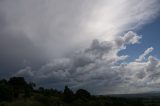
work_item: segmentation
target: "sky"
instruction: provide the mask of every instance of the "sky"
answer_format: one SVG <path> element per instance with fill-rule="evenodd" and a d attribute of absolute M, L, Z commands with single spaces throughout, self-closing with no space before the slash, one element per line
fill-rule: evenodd
<path fill-rule="evenodd" d="M 27 0 L 1 0 L 0 3 L 0 78 L 8 78 L 14 76 L 23 76 L 29 81 L 34 81 L 38 86 L 42 86 L 48 88 L 52 87 L 61 90 L 67 85 L 74 90 L 81 88 L 85 89 L 94 94 L 115 94 L 138 93 L 154 91 L 160 91 L 160 47 L 159 49 L 160 41 L 160 0 L 106 0 L 88 0 L 84 1 L 80 0 Z"/>

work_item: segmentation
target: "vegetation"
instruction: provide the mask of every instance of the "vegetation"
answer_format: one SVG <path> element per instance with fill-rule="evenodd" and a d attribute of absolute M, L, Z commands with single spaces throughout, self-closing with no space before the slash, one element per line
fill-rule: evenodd
<path fill-rule="evenodd" d="M 65 86 L 64 91 L 59 91 L 55 89 L 46 89 L 42 87 L 41 87 L 37 89 L 35 88 L 35 84 L 26 82 L 23 77 L 13 77 L 8 80 L 2 79 L 4 80 L 0 80 L 0 106 L 160 106 L 160 98 L 129 98 L 102 96 L 94 96 L 92 95 L 87 91 L 83 89 L 80 89 L 75 92 L 75 93 L 67 86 Z"/>

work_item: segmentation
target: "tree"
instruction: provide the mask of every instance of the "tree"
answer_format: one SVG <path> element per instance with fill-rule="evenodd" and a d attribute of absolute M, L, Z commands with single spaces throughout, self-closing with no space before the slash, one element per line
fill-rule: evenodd
<path fill-rule="evenodd" d="M 23 77 L 13 77 L 9 79 L 8 83 L 14 87 L 20 89 L 22 88 L 23 89 L 27 86 L 27 82 L 25 81 Z"/>
<path fill-rule="evenodd" d="M 81 98 L 89 98 L 91 96 L 89 92 L 88 91 L 83 89 L 80 89 L 76 91 L 76 97 Z"/>
<path fill-rule="evenodd" d="M 13 89 L 12 88 L 15 97 L 18 97 L 20 93 L 21 94 L 24 94 L 24 96 L 30 96 L 31 91 L 32 91 L 35 84 L 33 83 L 29 83 L 29 84 L 25 81 L 23 77 L 13 77 L 11 78 L 10 78 L 8 82 L 9 84 Z"/>
<path fill-rule="evenodd" d="M 74 94 L 72 90 L 67 86 L 65 86 L 64 92 L 64 96 L 63 100 L 67 103 L 69 103 L 73 101 L 74 99 Z"/>
<path fill-rule="evenodd" d="M 11 89 L 6 80 L 2 79 L 4 80 L 0 80 L 0 101 L 7 101 L 12 99 L 12 93 Z"/>

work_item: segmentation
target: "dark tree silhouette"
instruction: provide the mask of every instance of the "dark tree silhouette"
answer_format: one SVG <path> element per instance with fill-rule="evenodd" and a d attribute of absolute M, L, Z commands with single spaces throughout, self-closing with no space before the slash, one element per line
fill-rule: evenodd
<path fill-rule="evenodd" d="M 7 80 L 3 80 L 5 79 L 1 80 L 0 81 L 0 101 L 6 101 L 11 100 L 12 96 L 12 93 L 11 88 L 8 84 Z"/>
<path fill-rule="evenodd" d="M 76 96 L 79 98 L 89 98 L 91 96 L 89 92 L 88 91 L 83 89 L 80 89 L 76 91 Z"/>
<path fill-rule="evenodd" d="M 24 94 L 24 96 L 30 96 L 31 91 L 32 91 L 35 84 L 33 83 L 28 84 L 24 79 L 23 77 L 13 77 L 11 78 L 10 78 L 8 82 L 11 87 L 12 85 L 12 89 L 14 94 L 12 94 L 16 97 L 19 97 L 20 94 Z"/>
<path fill-rule="evenodd" d="M 69 103 L 73 101 L 74 99 L 74 94 L 72 90 L 67 86 L 65 86 L 64 92 L 64 96 L 63 100 L 67 103 Z"/>

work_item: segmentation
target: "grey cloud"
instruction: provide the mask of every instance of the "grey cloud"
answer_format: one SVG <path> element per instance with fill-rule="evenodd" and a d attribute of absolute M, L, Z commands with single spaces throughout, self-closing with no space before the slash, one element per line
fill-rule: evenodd
<path fill-rule="evenodd" d="M 151 71 L 145 71 L 148 70 L 155 70 L 159 69 L 158 63 L 154 67 L 154 59 L 150 59 L 146 62 L 131 62 L 126 64 L 122 64 L 129 55 L 118 55 L 119 51 L 125 49 L 127 45 L 138 43 L 141 37 L 131 31 L 123 36 L 118 36 L 131 29 L 138 29 L 143 25 L 150 22 L 159 15 L 160 8 L 160 4 L 158 0 L 145 0 L 141 1 L 137 0 L 132 1 L 124 0 L 111 0 L 113 1 L 105 0 L 94 0 L 90 1 L 72 0 L 67 1 L 63 0 L 14 0 L 1 0 L 0 7 L 0 50 L 1 48 L 0 57 L 0 75 L 3 76 L 15 75 L 20 76 L 24 76 L 29 79 L 36 81 L 39 85 L 52 86 L 60 88 L 67 83 L 75 89 L 81 87 L 89 89 L 94 92 L 99 93 L 120 92 L 127 91 L 124 86 L 129 86 L 130 84 L 137 85 L 138 80 L 150 80 L 150 76 L 154 76 Z M 17 73 L 14 72 L 19 69 Z M 145 74 L 140 71 L 143 70 Z M 93 39 L 99 39 L 93 41 Z"/>
<path fill-rule="evenodd" d="M 57 89 L 62 89 L 65 84 L 69 85 L 74 89 L 83 88 L 87 89 L 93 93 L 97 94 L 114 93 L 135 93 L 147 91 L 156 90 L 158 86 L 155 86 L 160 82 L 159 78 L 160 72 L 159 73 L 160 67 L 160 61 L 156 58 L 152 56 L 148 57 L 147 61 L 132 61 L 128 63 L 124 64 L 123 61 L 128 57 L 121 55 L 120 57 L 118 54 L 122 49 L 126 45 L 131 44 L 139 43 L 140 37 L 133 32 L 129 32 L 123 36 L 121 36 L 113 41 L 107 41 L 101 42 L 97 40 L 93 40 L 89 48 L 86 48 L 85 50 L 77 52 L 73 55 L 65 58 L 60 58 L 42 66 L 39 70 L 32 70 L 28 67 L 17 72 L 16 76 L 17 75 L 21 76 L 26 75 L 30 78 L 35 80 L 40 85 L 44 85 L 49 87 L 53 86 L 59 88 Z M 117 44 L 121 44 L 121 46 L 117 46 Z M 136 87 L 139 88 L 140 89 L 136 89 Z"/>
<path fill-rule="evenodd" d="M 38 46 L 42 49 L 47 52 L 49 56 L 53 58 L 57 57 L 61 57 L 67 53 L 73 51 L 78 48 L 84 48 L 91 43 L 92 39 L 110 40 L 120 34 L 131 29 L 136 29 L 140 27 L 140 26 L 149 22 L 156 17 L 160 9 L 158 0 L 151 0 L 153 1 L 147 0 L 142 1 L 136 0 L 137 1 L 119 0 L 121 1 L 114 0 L 110 1 L 106 0 L 100 0 L 102 1 L 95 0 L 91 1 L 71 0 L 67 1 L 63 0 L 46 0 L 48 1 L 40 0 L 11 0 L 5 0 L 0 3 L 1 12 L 7 23 L 8 24 L 4 30 L 11 31 L 14 33 L 22 33 L 37 46 Z M 133 6 L 134 4 L 134 8 L 129 8 Z M 132 41 L 133 44 L 136 39 Z M 119 8 L 118 11 L 115 7 Z"/>
<path fill-rule="evenodd" d="M 143 89 L 143 91 L 149 91 L 147 90 L 153 91 L 151 90 L 156 90 L 158 89 L 156 88 L 160 86 L 156 85 L 160 82 L 159 77 L 160 73 L 159 69 L 160 71 L 160 60 L 159 60 L 156 58 L 152 56 L 149 56 L 147 60 L 148 61 L 142 62 L 132 62 L 125 66 L 124 68 L 127 68 L 128 72 L 131 72 L 130 76 L 128 82 L 129 80 L 130 85 L 131 87 L 135 86 L 141 89 Z M 128 76 L 130 75 L 128 74 L 127 74 Z"/>
<path fill-rule="evenodd" d="M 118 40 L 112 41 L 107 41 L 101 42 L 97 40 L 94 40 L 89 48 L 87 48 L 83 51 L 76 52 L 72 57 L 64 58 L 57 59 L 52 62 L 42 66 L 39 70 L 32 70 L 28 72 L 30 76 L 30 77 L 35 78 L 39 84 L 42 79 L 47 81 L 50 80 L 54 82 L 59 82 L 59 86 L 65 84 L 69 84 L 72 88 L 76 89 L 80 87 L 89 89 L 91 91 L 95 93 L 101 93 L 100 87 L 100 85 L 103 89 L 107 87 L 108 91 L 108 92 L 105 93 L 112 92 L 112 87 L 119 86 L 125 82 L 125 81 L 124 77 L 130 75 L 126 72 L 131 69 L 126 69 L 126 65 L 122 67 L 121 65 L 118 66 L 116 65 L 118 61 L 122 61 L 127 58 L 124 55 L 120 56 L 118 54 L 119 50 L 123 50 L 120 46 L 117 49 L 117 43 L 114 43 Z M 125 46 L 129 44 L 132 44 L 132 39 L 138 38 L 138 34 L 134 34 L 133 36 L 128 38 L 128 40 L 123 40 L 122 46 Z M 130 36 L 130 34 L 126 34 L 128 35 L 122 36 L 118 39 L 124 39 L 129 36 Z M 23 74 L 23 69 L 16 73 L 22 76 L 25 72 Z M 89 86 L 91 86 L 90 84 L 92 84 L 92 90 Z M 138 43 L 137 39 L 136 42 L 134 40 L 134 43 Z M 54 86 L 54 83 L 51 85 Z M 33 73 L 34 77 L 32 77 Z"/>
<path fill-rule="evenodd" d="M 38 67 L 46 62 L 48 58 L 45 53 L 45 52 L 41 51 L 43 50 L 32 43 L 23 33 L 11 33 L 10 31 L 6 31 L 2 29 L 0 29 L 0 64 L 0 74 L 4 77 L 6 77 L 18 70 L 19 70 L 20 66 L 21 68 L 27 65 L 35 66 L 34 67 L 34 68 Z M 6 25 L 8 25 L 5 22 L 3 23 Z M 19 36 L 20 37 L 15 37 L 15 36 Z M 0 20 L 0 22 L 2 21 L 4 20 Z"/>
<path fill-rule="evenodd" d="M 20 75 L 26 77 L 30 76 L 30 77 L 34 76 L 34 72 L 33 74 L 31 67 L 25 67 L 25 68 L 18 71 L 15 75 L 15 76 L 19 76 Z"/>

